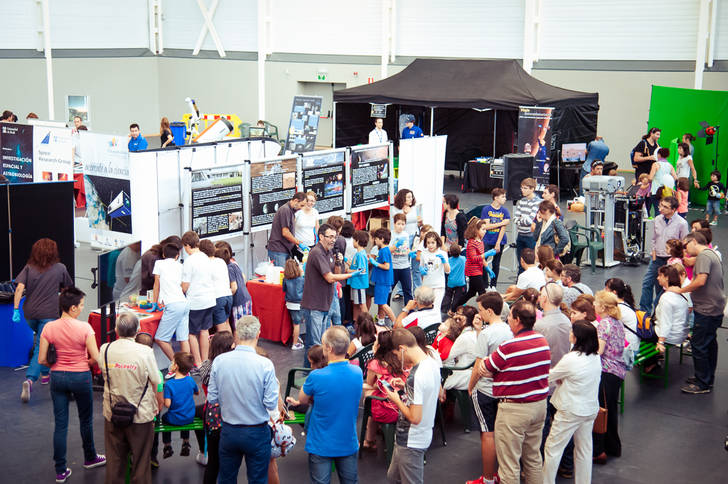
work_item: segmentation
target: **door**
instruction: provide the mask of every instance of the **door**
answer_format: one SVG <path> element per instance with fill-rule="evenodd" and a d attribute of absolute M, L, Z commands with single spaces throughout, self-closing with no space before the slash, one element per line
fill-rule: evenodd
<path fill-rule="evenodd" d="M 334 90 L 344 89 L 347 86 L 343 83 L 311 82 L 298 82 L 298 93 L 302 95 L 322 97 L 321 116 L 319 122 L 319 129 L 316 142 L 316 146 L 325 147 L 332 147 L 333 135 L 333 94 Z"/>

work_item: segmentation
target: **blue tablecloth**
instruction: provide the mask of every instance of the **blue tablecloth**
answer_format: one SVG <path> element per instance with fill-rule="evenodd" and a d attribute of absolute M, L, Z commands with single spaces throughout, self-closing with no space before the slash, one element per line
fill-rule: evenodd
<path fill-rule="evenodd" d="M 33 333 L 23 318 L 22 306 L 23 302 L 21 300 L 21 320 L 18 324 L 12 321 L 13 308 L 13 304 L 4 304 L 0 305 L 0 366 L 7 367 L 17 367 L 28 363 L 30 351 L 33 345 Z"/>

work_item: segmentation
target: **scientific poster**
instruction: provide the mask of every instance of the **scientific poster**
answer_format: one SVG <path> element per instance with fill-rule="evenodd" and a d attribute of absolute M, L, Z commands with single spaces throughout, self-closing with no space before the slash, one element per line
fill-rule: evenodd
<path fill-rule="evenodd" d="M 34 182 L 49 181 L 66 181 L 73 180 L 73 139 L 71 129 L 39 126 L 35 126 L 33 136 L 33 178 Z"/>
<path fill-rule="evenodd" d="M 344 212 L 345 176 L 345 150 L 334 151 L 316 152 L 302 155 L 302 164 L 303 191 L 316 193 L 317 199 L 315 208 L 321 216 Z"/>
<path fill-rule="evenodd" d="M 192 172 L 191 178 L 192 228 L 201 238 L 243 231 L 242 165 L 240 166 L 220 167 Z"/>
<path fill-rule="evenodd" d="M 322 97 L 318 96 L 295 96 L 293 102 L 291 116 L 286 141 L 286 149 L 295 153 L 300 153 L 313 151 L 315 147 L 315 143 L 318 132 L 318 125 L 322 103 Z"/>
<path fill-rule="evenodd" d="M 33 182 L 33 126 L 13 123 L 0 123 L 0 168 L 2 173 L 11 183 L 26 182 Z"/>
<path fill-rule="evenodd" d="M 297 189 L 297 157 L 251 163 L 250 167 L 251 185 L 251 229 L 255 231 L 266 230 L 272 222 L 276 212 L 284 204 L 291 200 Z"/>
<path fill-rule="evenodd" d="M 520 153 L 528 153 L 535 157 L 534 176 L 536 179 L 537 183 L 545 185 L 549 183 L 550 170 L 551 138 L 552 132 L 551 121 L 554 108 L 548 107 L 528 107 L 522 106 L 519 108 L 518 131 L 518 147 Z"/>
<path fill-rule="evenodd" d="M 132 234 L 132 223 L 131 212 L 132 196 L 130 186 L 129 159 L 127 137 L 81 132 L 81 150 L 84 161 L 84 177 L 89 225 L 92 229 L 113 231 L 128 234 Z"/>
<path fill-rule="evenodd" d="M 389 144 L 361 149 L 351 149 L 351 187 L 352 197 L 351 210 L 354 212 L 389 204 Z"/>

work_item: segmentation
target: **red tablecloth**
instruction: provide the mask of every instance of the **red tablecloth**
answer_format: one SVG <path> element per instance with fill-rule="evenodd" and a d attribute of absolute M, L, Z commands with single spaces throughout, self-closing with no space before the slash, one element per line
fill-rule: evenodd
<path fill-rule="evenodd" d="M 163 313 L 162 310 L 151 314 L 146 313 L 142 310 L 135 309 L 135 312 L 140 319 L 140 332 L 145 332 L 154 336 L 156 332 Z M 100 325 L 101 321 L 100 314 L 92 312 L 89 316 L 88 322 L 92 327 L 95 333 L 97 345 L 101 346 L 101 330 Z M 147 315 L 142 318 L 142 314 Z"/>
<path fill-rule="evenodd" d="M 246 285 L 252 299 L 252 306 L 253 314 L 260 320 L 261 326 L 261 333 L 260 337 L 268 340 L 277 341 L 286 344 L 290 341 L 292 334 L 292 326 L 291 319 L 285 304 L 285 299 L 281 284 L 267 284 L 261 281 L 254 280 L 250 280 Z"/>
<path fill-rule="evenodd" d="M 84 181 L 82 173 L 76 173 L 73 175 L 74 181 L 74 189 L 76 205 L 77 208 L 84 208 L 86 205 L 85 188 Z"/>

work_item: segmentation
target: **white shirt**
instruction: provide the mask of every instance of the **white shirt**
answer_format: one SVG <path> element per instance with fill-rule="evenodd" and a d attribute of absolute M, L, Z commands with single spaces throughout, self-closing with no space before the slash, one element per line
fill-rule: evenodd
<path fill-rule="evenodd" d="M 665 338 L 666 343 L 678 345 L 684 342 L 688 334 L 688 319 L 690 304 L 685 296 L 667 291 L 661 295 L 655 311 L 655 332 L 659 338 Z"/>
<path fill-rule="evenodd" d="M 415 325 L 424 329 L 434 324 L 438 324 L 442 323 L 442 317 L 439 308 L 432 308 L 412 312 L 403 319 L 402 323 L 405 328 L 411 325 Z"/>
<path fill-rule="evenodd" d="M 480 333 L 477 339 L 475 356 L 481 359 L 485 359 L 497 349 L 500 344 L 513 338 L 512 332 L 508 324 L 502 321 L 486 325 Z M 479 379 L 476 385 L 476 389 L 480 392 L 492 398 L 493 394 L 492 388 L 493 384 L 493 378 L 484 377 Z"/>
<path fill-rule="evenodd" d="M 131 278 L 132 273 L 135 263 L 141 258 L 140 254 L 129 247 L 125 247 L 116 259 L 115 270 L 115 282 L 112 293 L 115 300 L 119 300 L 122 293 L 128 284 L 127 280 Z"/>
<path fill-rule="evenodd" d="M 677 169 L 677 174 L 678 178 L 684 177 L 685 178 L 689 178 L 691 175 L 691 171 L 690 167 L 689 162 L 693 158 L 689 155 L 678 159 L 676 163 Z"/>
<path fill-rule="evenodd" d="M 406 221 L 405 230 L 411 237 L 416 235 L 418 231 L 417 210 L 417 205 L 410 208 L 410 212 L 406 214 Z M 404 214 L 403 210 L 399 209 L 393 205 L 390 210 L 390 226 L 394 228 L 394 216 L 400 213 Z M 421 235 L 424 237 L 424 234 Z"/>
<path fill-rule="evenodd" d="M 652 196 L 656 194 L 659 188 L 663 187 L 674 188 L 675 186 L 675 181 L 671 174 L 672 170 L 672 166 L 669 162 L 662 160 L 664 161 L 658 161 L 658 167 L 654 176 L 651 187 Z"/>
<path fill-rule="evenodd" d="M 350 263 L 353 259 L 353 258 L 357 251 L 358 250 L 354 248 L 353 243 L 353 239 L 351 238 L 343 238 L 346 242 L 346 247 L 344 255 L 344 256 Z"/>
<path fill-rule="evenodd" d="M 303 244 L 312 247 L 315 245 L 315 226 L 319 216 L 318 210 L 312 209 L 310 214 L 306 214 L 303 209 L 299 210 L 295 212 L 295 221 L 294 236 Z"/>
<path fill-rule="evenodd" d="M 456 339 L 452 346 L 448 357 L 443 363 L 444 366 L 457 367 L 464 367 L 469 365 L 475 361 L 478 334 L 472 327 L 466 327 Z M 453 389 L 460 390 L 467 390 L 473 368 L 454 371 L 446 380 L 443 385 L 445 390 Z"/>
<path fill-rule="evenodd" d="M 518 276 L 516 287 L 520 289 L 525 290 L 529 288 L 533 288 L 539 291 L 546 283 L 545 277 L 543 271 L 536 266 L 531 266 Z"/>
<path fill-rule="evenodd" d="M 186 294 L 189 301 L 191 310 L 200 310 L 209 308 L 215 306 L 216 301 L 212 277 L 212 268 L 209 257 L 202 252 L 198 251 L 188 256 L 183 265 L 182 282 L 189 283 L 189 287 Z"/>
<path fill-rule="evenodd" d="M 620 322 L 626 327 L 636 332 L 638 320 L 635 311 L 625 303 L 619 303 L 619 307 L 621 316 Z M 626 340 L 627 340 L 629 349 L 630 349 L 636 352 L 639 350 L 640 341 L 638 336 L 629 330 L 624 330 Z"/>
<path fill-rule="evenodd" d="M 230 285 L 230 280 L 227 265 L 223 259 L 216 257 L 210 259 L 212 271 L 212 276 L 215 298 L 230 296 L 232 296 Z"/>
<path fill-rule="evenodd" d="M 369 134 L 368 139 L 368 144 L 380 144 L 388 142 L 388 136 L 386 130 L 374 128 Z"/>
<path fill-rule="evenodd" d="M 438 398 L 440 383 L 440 371 L 434 360 L 430 358 L 424 358 L 419 364 L 412 368 L 406 380 L 405 390 L 406 394 L 404 399 L 406 405 L 422 405 L 422 417 L 419 424 L 412 424 L 400 414 L 396 427 L 396 443 L 401 446 L 419 449 L 427 449 L 431 442 L 435 415 L 438 403 Z"/>
<path fill-rule="evenodd" d="M 138 259 L 134 265 L 128 282 L 120 294 L 119 299 L 121 301 L 127 300 L 130 296 L 136 294 L 138 295 L 141 289 L 141 259 Z"/>
<path fill-rule="evenodd" d="M 153 269 L 153 275 L 159 275 L 159 302 L 165 304 L 169 304 L 177 302 L 187 301 L 181 287 L 183 266 L 180 262 L 174 259 L 163 259 L 155 262 Z"/>
<path fill-rule="evenodd" d="M 425 248 L 421 253 L 420 258 L 420 267 L 427 267 L 428 271 L 426 275 L 422 277 L 422 284 L 434 288 L 445 288 L 445 276 L 444 265 L 438 256 L 438 255 L 443 256 L 446 262 L 449 259 L 447 253 L 441 249 L 437 249 L 434 253 Z"/>
<path fill-rule="evenodd" d="M 585 355 L 581 352 L 571 351 L 565 355 L 549 373 L 549 382 L 555 382 L 562 381 L 557 386 L 551 398 L 551 402 L 557 410 L 571 413 L 575 415 L 585 417 L 597 414 L 599 406 L 598 401 L 599 385 L 602 371 L 601 360 L 598 354 Z"/>

